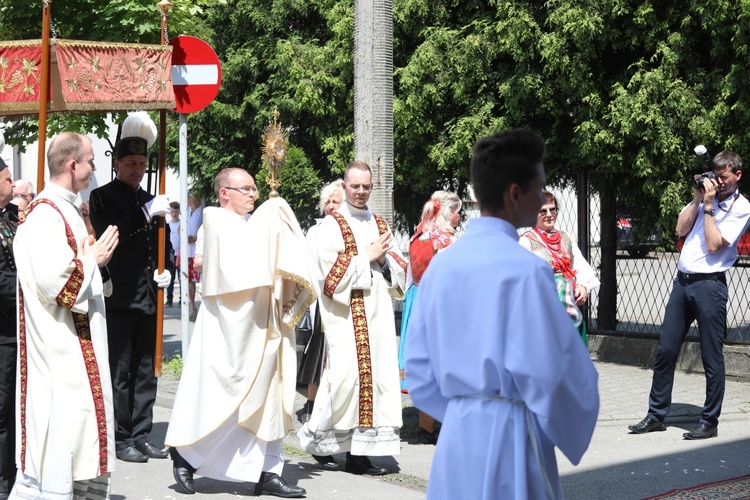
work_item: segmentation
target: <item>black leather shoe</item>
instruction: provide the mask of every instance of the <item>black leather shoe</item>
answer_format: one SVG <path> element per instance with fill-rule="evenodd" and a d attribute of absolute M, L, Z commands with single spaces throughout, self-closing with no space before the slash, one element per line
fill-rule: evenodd
<path fill-rule="evenodd" d="M 122 461 L 138 463 L 144 463 L 148 461 L 148 457 L 135 448 L 129 446 L 129 447 L 116 451 L 116 457 Z"/>
<path fill-rule="evenodd" d="M 421 427 L 418 427 L 415 435 L 417 444 L 426 444 L 437 445 L 438 435 L 437 431 L 430 432 L 425 429 Z"/>
<path fill-rule="evenodd" d="M 185 467 L 173 467 L 173 475 L 176 481 L 178 488 L 182 493 L 189 494 L 195 494 L 194 484 L 193 477 L 193 472 Z"/>
<path fill-rule="evenodd" d="M 367 456 L 357 456 L 347 453 L 346 463 L 345 468 L 346 472 L 359 475 L 365 474 L 375 476 L 387 474 L 387 469 L 373 465 Z"/>
<path fill-rule="evenodd" d="M 151 443 L 147 441 L 134 447 L 144 455 L 150 458 L 159 459 L 165 459 L 169 456 L 169 452 L 165 450 L 161 450 Z"/>
<path fill-rule="evenodd" d="M 322 456 L 311 454 L 311 455 L 323 468 L 331 470 L 336 470 L 340 467 L 336 462 L 332 456 Z"/>
<path fill-rule="evenodd" d="M 259 480 L 256 484 L 254 492 L 257 497 L 264 494 L 276 496 L 284 498 L 299 498 L 305 496 L 306 490 L 300 487 L 290 485 L 280 476 L 274 473 L 268 472 L 262 472 Z"/>
<path fill-rule="evenodd" d="M 654 431 L 665 431 L 666 429 L 665 425 L 661 422 L 650 416 L 647 416 L 641 421 L 637 424 L 629 426 L 628 429 L 632 432 L 636 434 L 643 434 Z"/>
<path fill-rule="evenodd" d="M 683 434 L 683 437 L 688 440 L 696 440 L 705 439 L 718 436 L 718 426 L 711 425 L 705 422 L 700 422 L 696 428 L 688 432 Z"/>

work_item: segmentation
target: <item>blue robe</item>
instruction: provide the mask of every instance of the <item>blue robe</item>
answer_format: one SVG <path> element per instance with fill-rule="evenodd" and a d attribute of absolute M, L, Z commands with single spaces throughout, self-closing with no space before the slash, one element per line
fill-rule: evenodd
<path fill-rule="evenodd" d="M 552 272 L 548 264 L 519 245 L 517 233 L 511 224 L 499 218 L 483 217 L 470 221 L 466 234 L 434 258 L 422 279 L 411 315 L 406 348 L 406 379 L 414 405 L 443 423 L 432 466 L 428 491 L 428 499 L 478 499 L 563 497 L 553 447 L 557 447 L 576 465 L 589 445 L 598 414 L 598 376 L 589 355 L 557 295 Z"/>

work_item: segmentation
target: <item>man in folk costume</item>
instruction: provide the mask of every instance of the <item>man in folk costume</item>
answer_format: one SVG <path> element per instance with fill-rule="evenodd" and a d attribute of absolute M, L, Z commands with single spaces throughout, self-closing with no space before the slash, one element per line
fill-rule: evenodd
<path fill-rule="evenodd" d="M 81 135 L 65 131 L 51 142 L 47 156 L 51 180 L 21 217 L 14 244 L 19 284 L 19 362 L 17 400 L 16 458 L 19 470 L 11 498 L 108 498 L 110 476 L 115 461 L 113 408 L 108 357 L 104 296 L 112 289 L 109 283 L 103 283 L 101 268 L 106 265 L 119 241 L 117 227 L 109 226 L 97 240 L 89 236 L 78 208 L 80 201 L 78 193 L 88 187 L 94 170 L 94 155 L 90 140 Z"/>
<path fill-rule="evenodd" d="M 475 143 L 471 165 L 471 181 L 482 215 L 468 223 L 467 232 L 445 251 L 435 255 L 423 276 L 410 318 L 406 351 L 405 376 L 414 405 L 443 422 L 431 469 L 427 498 L 432 499 L 457 499 L 563 498 L 554 448 L 558 447 L 576 465 L 588 446 L 596 423 L 599 405 L 596 369 L 558 297 L 550 265 L 519 245 L 517 228 L 532 226 L 544 199 L 542 192 L 545 182 L 543 162 L 544 143 L 536 133 L 517 129 L 485 138 Z"/>
<path fill-rule="evenodd" d="M 327 468 L 337 467 L 331 454 L 347 452 L 345 468 L 350 473 L 376 475 L 385 474 L 387 470 L 372 464 L 367 456 L 397 455 L 400 451 L 400 428 L 402 424 L 402 414 L 394 316 L 391 297 L 403 298 L 407 264 L 394 244 L 392 234 L 385 220 L 369 211 L 367 205 L 373 185 L 371 171 L 366 163 L 356 161 L 347 166 L 344 178 L 345 203 L 331 216 L 327 216 L 319 226 L 318 236 L 320 264 L 325 277 L 320 307 L 329 352 L 310 420 L 297 432 L 301 445 Z"/>
<path fill-rule="evenodd" d="M 203 228 L 198 234 L 195 265 L 203 271 L 202 301 L 174 404 L 165 442 L 172 447 L 173 472 L 180 491 L 189 494 L 195 493 L 193 473 L 221 480 L 255 482 L 255 493 L 290 498 L 305 496 L 305 489 L 287 483 L 282 477 L 284 462 L 281 455 L 284 436 L 294 429 L 293 412 L 296 387 L 296 343 L 294 327 L 316 296 L 311 259 L 307 251 L 304 235 L 289 205 L 281 198 L 269 198 L 249 220 L 245 216 L 253 210 L 257 192 L 253 178 L 242 168 L 228 168 L 218 174 L 213 187 L 222 208 L 205 208 Z"/>
<path fill-rule="evenodd" d="M 90 221 L 98 237 L 110 225 L 118 226 L 121 242 L 108 267 L 113 283 L 113 292 L 106 300 L 111 372 L 114 395 L 116 454 L 118 459 L 130 462 L 147 462 L 149 458 L 166 459 L 169 453 L 153 444 L 150 435 L 153 425 L 153 407 L 156 401 L 157 381 L 154 368 L 157 322 L 156 308 L 157 288 L 166 288 L 171 281 L 170 270 L 158 271 L 158 216 L 165 214 L 169 207 L 166 195 L 153 196 L 140 186 L 147 168 L 147 150 L 155 140 L 156 127 L 145 112 L 137 112 L 130 115 L 122 125 L 122 137 L 115 145 L 115 178 L 109 183 L 92 191 L 90 197 Z M 171 246 L 167 237 L 165 254 L 169 255 Z"/>
<path fill-rule="evenodd" d="M 16 268 L 12 244 L 18 221 L 18 207 L 11 202 L 14 185 L 8 165 L 0 157 L 0 331 L 0 500 L 7 499 L 16 476 L 15 455 L 15 396 L 17 353 L 17 306 L 16 297 L 17 283 Z M 4 146 L 4 137 L 0 131 L 0 153 Z"/>

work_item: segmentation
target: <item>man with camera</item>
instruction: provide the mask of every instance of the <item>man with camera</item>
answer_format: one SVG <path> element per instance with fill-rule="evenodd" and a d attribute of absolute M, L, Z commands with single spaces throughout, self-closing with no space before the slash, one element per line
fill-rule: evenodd
<path fill-rule="evenodd" d="M 666 430 L 664 422 L 670 408 L 676 361 L 688 330 L 693 321 L 697 320 L 701 353 L 706 379 L 706 399 L 697 427 L 682 436 L 689 440 L 710 438 L 718 435 L 718 421 L 721 411 L 725 385 L 725 372 L 723 350 L 723 341 L 726 331 L 726 308 L 728 293 L 725 271 L 737 260 L 737 244 L 750 219 L 750 202 L 740 194 L 738 183 L 741 178 L 742 159 L 735 153 L 724 151 L 713 157 L 712 171 L 696 177 L 693 187 L 694 198 L 679 214 L 676 229 L 678 236 L 685 239 L 678 262 L 678 271 L 666 308 L 657 351 L 647 417 L 637 424 L 629 426 L 630 431 L 637 434 Z"/>

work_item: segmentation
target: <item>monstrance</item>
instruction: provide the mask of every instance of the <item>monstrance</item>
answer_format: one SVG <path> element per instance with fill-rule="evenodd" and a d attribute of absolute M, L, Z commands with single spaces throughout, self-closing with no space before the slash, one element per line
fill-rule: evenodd
<path fill-rule="evenodd" d="M 274 198 L 280 196 L 276 190 L 280 183 L 279 174 L 284 162 L 286 159 L 286 150 L 287 134 L 278 120 L 279 113 L 276 106 L 273 112 L 273 121 L 270 120 L 263 133 L 263 154 L 262 159 L 268 164 L 268 172 L 266 180 L 272 191 L 269 194 L 269 198 Z"/>

